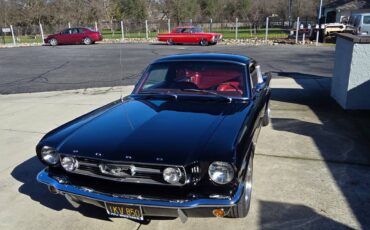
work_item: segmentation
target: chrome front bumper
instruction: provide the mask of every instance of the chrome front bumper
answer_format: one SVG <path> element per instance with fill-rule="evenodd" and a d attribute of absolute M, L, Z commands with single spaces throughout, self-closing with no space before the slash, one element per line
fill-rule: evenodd
<path fill-rule="evenodd" d="M 152 208 L 155 210 L 172 209 L 176 212 L 169 212 L 169 215 L 164 214 L 160 214 L 160 216 L 171 216 L 176 215 L 178 209 L 185 210 L 200 209 L 204 210 L 208 208 L 224 208 L 228 209 L 236 204 L 240 199 L 244 190 L 244 186 L 240 184 L 234 195 L 230 198 L 207 198 L 187 200 L 154 200 L 141 197 L 131 198 L 124 198 L 113 195 L 100 193 L 91 189 L 83 187 L 78 187 L 73 185 L 60 183 L 54 177 L 50 176 L 48 171 L 44 168 L 37 176 L 37 181 L 39 182 L 55 188 L 58 194 L 64 195 L 67 199 L 70 198 L 77 202 L 89 203 L 97 206 L 104 207 L 104 202 L 131 205 L 135 205 L 143 207 Z M 204 216 L 199 214 L 199 210 L 188 216 Z M 209 216 L 213 216 L 211 211 Z M 156 214 L 152 212 L 151 216 Z M 146 214 L 150 213 L 149 210 Z"/>

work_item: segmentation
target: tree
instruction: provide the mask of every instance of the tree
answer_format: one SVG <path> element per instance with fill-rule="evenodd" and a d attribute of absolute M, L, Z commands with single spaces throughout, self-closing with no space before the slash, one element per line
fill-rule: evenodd
<path fill-rule="evenodd" d="M 240 20 L 257 22 L 264 20 L 266 16 L 277 15 L 281 20 L 287 19 L 289 0 L 184 0 L 0 0 L 0 24 L 5 25 L 26 26 L 38 24 L 40 22 L 46 25 L 67 25 L 69 21 L 74 25 L 90 25 L 95 21 L 130 20 L 134 22 L 141 22 L 145 20 L 170 19 L 179 24 L 187 22 L 191 19 L 196 20 L 208 21 L 211 17 L 215 21 L 219 20 L 234 21 L 237 16 Z M 292 18 L 296 18 L 298 16 L 302 18 L 306 17 L 312 19 L 316 18 L 317 9 L 319 2 L 318 0 L 293 0 Z M 324 3 L 329 2 L 333 0 L 326 0 Z"/>
<path fill-rule="evenodd" d="M 201 0 L 200 3 L 201 15 L 204 17 L 212 18 L 212 19 L 216 20 L 220 19 L 220 15 L 222 14 L 222 11 L 219 10 L 223 8 L 222 1 L 218 0 Z"/>
<path fill-rule="evenodd" d="M 160 3 L 163 15 L 164 14 L 168 16 L 166 17 L 173 19 L 178 24 L 184 23 L 187 20 L 194 19 L 198 19 L 198 16 L 200 11 L 200 7 L 197 0 L 161 0 Z"/>
<path fill-rule="evenodd" d="M 148 2 L 144 0 L 119 0 L 116 4 L 117 9 L 116 16 L 117 18 L 121 18 L 133 20 L 142 21 L 146 19 L 147 19 L 148 13 Z"/>

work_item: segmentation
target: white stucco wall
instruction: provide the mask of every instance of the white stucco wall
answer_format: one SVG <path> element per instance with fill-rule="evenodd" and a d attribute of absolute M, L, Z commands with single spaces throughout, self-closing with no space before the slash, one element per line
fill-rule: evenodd
<path fill-rule="evenodd" d="M 370 44 L 354 43 L 351 41 L 338 37 L 337 40 L 335 58 L 335 63 L 333 73 L 331 96 L 345 109 L 370 109 Z"/>
<path fill-rule="evenodd" d="M 347 99 L 347 92 L 350 72 L 352 59 L 353 43 L 349 41 L 342 38 L 338 37 L 336 42 L 335 59 L 332 82 L 331 95 L 341 106 L 341 107 L 345 108 Z"/>
<path fill-rule="evenodd" d="M 348 85 L 348 89 L 349 93 L 348 94 L 346 107 L 349 109 L 370 109 L 370 44 L 362 44 L 356 43 L 354 45 L 352 57 L 351 68 L 349 80 Z"/>

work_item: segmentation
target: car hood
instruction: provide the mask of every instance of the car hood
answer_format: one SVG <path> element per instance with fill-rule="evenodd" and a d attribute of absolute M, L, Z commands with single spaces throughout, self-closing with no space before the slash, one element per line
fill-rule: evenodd
<path fill-rule="evenodd" d="M 40 145 L 48 144 L 56 148 L 59 153 L 77 155 L 82 157 L 97 158 L 112 161 L 127 161 L 147 163 L 155 163 L 184 165 L 207 158 L 217 158 L 205 150 L 207 146 L 214 136 L 220 136 L 222 124 L 231 119 L 234 124 L 242 123 L 243 117 L 241 113 L 246 105 L 241 103 L 209 102 L 202 102 L 173 100 L 147 100 L 127 99 L 122 102 L 118 102 L 69 123 L 51 132 L 41 141 Z M 236 138 L 239 131 L 238 124 L 223 134 L 228 136 L 222 139 L 227 143 L 221 146 L 228 147 L 220 154 L 232 155 L 232 141 Z M 241 120 L 235 123 L 235 118 Z M 218 140 L 213 140 L 220 144 Z"/>

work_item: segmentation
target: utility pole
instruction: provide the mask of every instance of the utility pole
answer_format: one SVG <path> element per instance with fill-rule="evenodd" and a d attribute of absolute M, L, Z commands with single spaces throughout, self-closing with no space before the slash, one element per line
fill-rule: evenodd
<path fill-rule="evenodd" d="M 289 23 L 288 21 L 289 25 L 289 29 L 291 26 L 291 22 L 292 14 L 291 16 L 292 12 L 292 0 L 287 0 L 289 1 L 288 4 L 288 17 Z"/>
<path fill-rule="evenodd" d="M 320 1 L 320 6 L 319 11 L 317 25 L 318 23 L 319 27 L 316 32 L 316 46 L 318 46 L 319 35 L 320 31 L 320 20 L 322 12 L 322 5 L 323 1 L 321 0 Z"/>
<path fill-rule="evenodd" d="M 322 6 L 323 2 L 324 1 L 320 0 L 320 5 L 318 17 L 318 22 L 319 24 L 322 12 Z"/>

